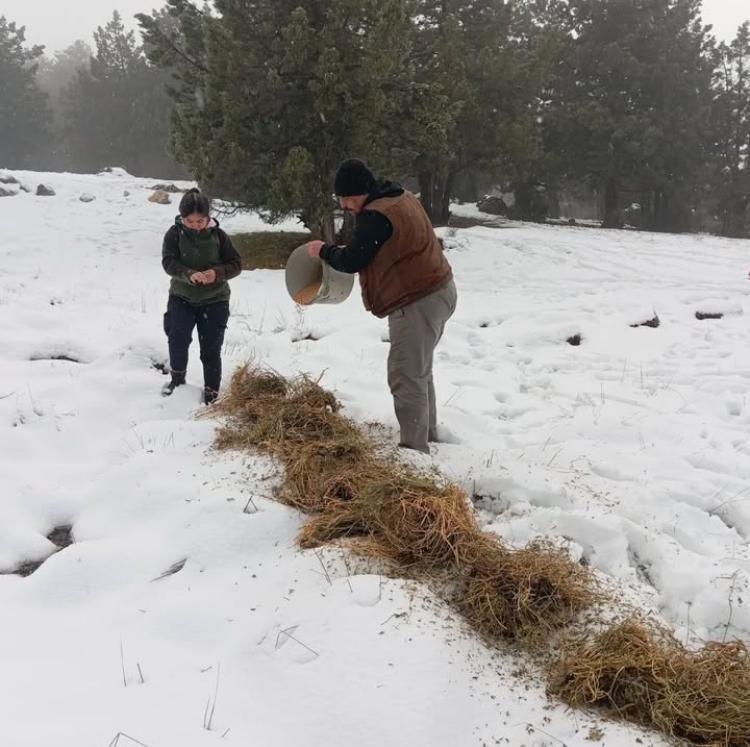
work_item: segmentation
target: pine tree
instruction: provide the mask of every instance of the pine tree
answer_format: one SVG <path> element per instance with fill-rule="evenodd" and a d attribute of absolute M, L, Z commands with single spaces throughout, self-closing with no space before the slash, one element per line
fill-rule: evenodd
<path fill-rule="evenodd" d="M 46 97 L 39 88 L 35 79 L 39 59 L 43 53 L 43 46 L 25 47 L 25 28 L 8 21 L 5 16 L 0 16 L 0 133 L 0 165 L 9 168 L 27 168 L 40 167 L 48 136 L 47 124 L 50 117 L 46 102 Z"/>
<path fill-rule="evenodd" d="M 139 16 L 151 60 L 176 72 L 173 138 L 175 152 L 207 189 L 266 212 L 273 219 L 298 210 L 307 224 L 331 238 L 333 230 L 332 176 L 344 156 L 365 155 L 377 169 L 383 166 L 398 146 L 392 134 L 400 100 L 399 76 L 403 67 L 410 23 L 401 0 L 334 0 L 324 4 L 311 0 L 215 0 L 216 14 L 200 11 L 182 0 L 169 0 L 168 15 Z"/>
<path fill-rule="evenodd" d="M 513 13 L 509 36 L 509 45 L 512 55 L 506 55 L 501 68 L 496 72 L 496 80 L 504 83 L 500 105 L 504 114 L 498 133 L 496 148 L 500 158 L 500 172 L 505 186 L 513 193 L 515 201 L 511 214 L 515 217 L 526 220 L 542 220 L 556 211 L 557 195 L 563 184 L 563 171 L 557 151 L 546 147 L 544 121 L 550 105 L 550 86 L 567 46 L 569 8 L 566 0 L 518 0 L 513 5 Z"/>
<path fill-rule="evenodd" d="M 713 168 L 710 184 L 712 198 L 710 202 L 715 206 L 720 221 L 719 230 L 721 234 L 733 237 L 750 237 L 750 22 L 745 22 L 738 30 L 736 38 L 729 44 L 721 43 L 717 51 L 717 65 L 714 81 L 714 103 L 712 108 Z"/>
<path fill-rule="evenodd" d="M 524 153 L 524 180 L 530 163 L 538 170 L 537 157 L 526 154 L 539 146 L 527 133 L 539 103 L 538 61 L 512 38 L 513 6 L 496 0 L 385 0 L 333 0 L 324 4 L 310 0 L 216 0 L 213 11 L 200 10 L 186 0 L 169 0 L 166 12 L 139 17 L 151 61 L 174 73 L 175 114 L 171 123 L 174 152 L 206 188 L 277 217 L 297 208 L 309 226 L 321 224 L 328 236 L 331 230 L 331 178 L 340 159 L 353 155 L 363 156 L 380 172 L 401 180 L 417 175 L 423 203 L 434 221 L 446 221 L 458 177 L 477 172 L 492 173 L 512 163 L 516 154 Z"/>
<path fill-rule="evenodd" d="M 67 48 L 58 52 L 51 58 L 45 57 L 41 60 L 37 74 L 37 81 L 40 88 L 48 97 L 52 115 L 49 148 L 49 168 L 53 170 L 69 170 L 72 164 L 64 134 L 65 126 L 65 100 L 68 90 L 76 79 L 80 71 L 89 69 L 93 50 L 85 42 L 78 40 Z"/>
<path fill-rule="evenodd" d="M 162 71 L 150 66 L 132 31 L 126 31 L 119 14 L 115 11 L 110 21 L 94 33 L 96 52 L 88 68 L 79 71 L 65 98 L 66 114 L 66 141 L 72 164 L 75 168 L 86 171 L 97 170 L 109 165 L 120 165 L 137 175 L 168 176 L 181 172 L 167 152 L 168 126 L 170 103 L 166 91 L 167 77 Z"/>
<path fill-rule="evenodd" d="M 414 82 L 406 142 L 416 153 L 414 168 L 419 178 L 421 197 L 424 206 L 435 222 L 446 222 L 449 216 L 449 207 L 459 175 L 474 171 L 489 173 L 497 171 L 508 152 L 506 135 L 530 90 L 517 86 L 520 58 L 510 34 L 513 17 L 513 5 L 489 0 L 458 1 L 442 0 L 419 0 L 415 11 Z"/>
<path fill-rule="evenodd" d="M 79 70 L 89 67 L 92 54 L 91 47 L 82 40 L 77 40 L 66 48 L 55 53 L 53 57 L 44 57 L 40 60 L 37 72 L 37 82 L 42 91 L 47 94 L 51 108 L 56 114 L 62 112 L 62 98 L 65 90 L 75 78 Z"/>
<path fill-rule="evenodd" d="M 170 77 L 167 90 L 172 102 L 169 130 L 169 146 L 177 161 L 205 187 L 213 189 L 217 187 L 207 146 L 221 122 L 221 99 L 210 95 L 207 42 L 211 27 L 217 23 L 211 16 L 207 7 L 200 9 L 187 0 L 167 0 L 167 6 L 149 16 L 141 13 L 136 16 L 141 28 L 145 53 L 151 64 Z"/>
<path fill-rule="evenodd" d="M 661 230 L 682 230 L 689 227 L 688 205 L 696 199 L 694 191 L 706 161 L 705 145 L 709 111 L 711 70 L 710 39 L 700 19 L 700 0 L 639 0 L 625 3 L 618 0 L 574 0 L 569 4 L 567 20 L 568 41 L 550 91 L 550 104 L 545 115 L 546 149 L 559 154 L 561 166 L 568 180 L 588 180 L 604 194 L 605 226 L 618 225 L 623 197 L 641 202 L 646 227 Z"/>

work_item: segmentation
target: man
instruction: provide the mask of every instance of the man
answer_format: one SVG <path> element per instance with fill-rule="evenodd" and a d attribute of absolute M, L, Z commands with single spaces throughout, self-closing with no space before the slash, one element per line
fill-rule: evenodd
<path fill-rule="evenodd" d="M 357 215 L 354 238 L 345 246 L 333 246 L 317 240 L 307 243 L 309 255 L 322 259 L 337 271 L 359 274 L 365 308 L 379 318 L 388 318 L 390 341 L 388 361 L 388 381 L 400 430 L 400 446 L 429 454 L 428 442 L 437 440 L 436 406 L 432 372 L 434 351 L 456 306 L 457 294 L 452 272 L 428 217 L 416 196 L 392 181 L 377 181 L 365 162 L 351 158 L 342 163 L 335 177 L 334 188 L 340 207 Z"/>

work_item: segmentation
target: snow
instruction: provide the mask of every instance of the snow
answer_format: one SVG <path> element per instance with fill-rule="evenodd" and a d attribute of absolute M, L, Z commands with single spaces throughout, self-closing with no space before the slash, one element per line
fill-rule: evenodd
<path fill-rule="evenodd" d="M 388 579 L 336 549 L 299 552 L 294 541 L 303 517 L 269 499 L 277 470 L 265 457 L 212 451 L 213 421 L 197 417 L 202 379 L 194 348 L 186 386 L 169 398 L 159 397 L 166 346 L 161 324 L 169 280 L 159 267 L 161 240 L 177 209 L 146 202 L 154 181 L 116 172 L 98 175 L 16 173 L 22 185 L 49 184 L 55 198 L 23 193 L 0 199 L 2 274 L 0 278 L 0 468 L 0 571 L 46 557 L 57 548 L 45 537 L 58 525 L 73 525 L 74 544 L 53 554 L 31 576 L 0 575 L 3 741 L 17 747 L 58 744 L 118 744 L 190 747 L 209 744 L 314 745 L 592 745 L 667 744 L 658 737 L 547 701 L 542 677 L 519 654 L 487 649 L 450 609 L 412 582 Z M 633 603 L 662 617 L 685 640 L 750 638 L 747 585 L 750 571 L 750 470 L 746 266 L 750 241 L 508 223 L 499 228 L 441 229 L 459 287 L 459 308 L 437 353 L 436 372 L 443 442 L 433 449 L 432 462 L 471 493 L 482 525 L 516 546 L 541 536 L 564 542 Z M 365 314 L 355 293 L 344 304 L 300 309 L 288 299 L 280 272 L 255 270 L 233 281 L 232 312 L 225 350 L 226 372 L 250 358 L 290 375 L 303 371 L 322 376 L 354 419 L 396 425 L 386 384 L 386 324 Z M 254 215 L 241 215 L 223 223 L 229 231 L 274 230 Z M 721 319 L 696 320 L 696 311 L 725 314 Z M 659 315 L 660 327 L 631 327 Z M 579 347 L 565 341 L 580 334 Z"/>

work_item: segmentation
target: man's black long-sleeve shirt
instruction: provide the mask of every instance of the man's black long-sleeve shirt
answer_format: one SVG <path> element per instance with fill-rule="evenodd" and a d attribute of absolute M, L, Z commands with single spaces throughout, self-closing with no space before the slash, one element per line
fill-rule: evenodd
<path fill-rule="evenodd" d="M 377 199 L 384 197 L 395 197 L 403 193 L 401 186 L 393 182 L 381 182 L 368 197 L 361 212 L 357 215 L 354 236 L 346 246 L 325 245 L 321 248 L 320 257 L 335 270 L 351 274 L 358 273 L 370 264 L 382 246 L 393 235 L 393 227 L 389 219 L 382 213 L 372 210 L 367 210 L 367 205 Z"/>

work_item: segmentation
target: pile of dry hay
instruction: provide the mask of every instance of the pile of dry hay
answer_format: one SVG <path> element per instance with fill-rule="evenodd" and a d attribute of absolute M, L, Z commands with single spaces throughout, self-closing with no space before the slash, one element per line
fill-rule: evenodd
<path fill-rule="evenodd" d="M 631 619 L 607 629 L 594 638 L 572 642 L 553 670 L 550 690 L 572 706 L 600 705 L 623 718 L 657 728 L 667 734 L 696 744 L 738 747 L 750 745 L 750 651 L 739 641 L 723 643 L 711 642 L 698 651 L 690 651 L 680 644 L 670 632 L 643 620 Z"/>
<path fill-rule="evenodd" d="M 235 373 L 228 391 L 209 411 L 224 418 L 216 438 L 219 448 L 255 449 L 276 458 L 285 469 L 277 499 L 312 515 L 298 537 L 302 548 L 313 548 L 330 541 L 356 539 L 351 549 L 387 558 L 401 575 L 441 581 L 443 595 L 454 603 L 470 624 L 488 640 L 521 639 L 536 650 L 551 645 L 551 631 L 561 631 L 601 597 L 590 573 L 558 548 L 538 542 L 520 550 L 505 547 L 497 537 L 480 531 L 466 495 L 459 488 L 378 457 L 376 447 L 362 429 L 340 414 L 337 399 L 307 377 L 289 381 L 275 372 L 246 365 Z M 750 744 L 750 658 L 743 644 L 710 644 L 694 654 L 684 649 L 668 633 L 632 622 L 615 626 L 596 637 L 582 636 L 569 645 L 564 656 L 550 657 L 551 691 L 572 705 L 601 705 L 622 717 L 702 745 L 737 747 Z"/>
<path fill-rule="evenodd" d="M 588 571 L 557 550 L 539 545 L 521 550 L 506 549 L 497 538 L 479 530 L 467 496 L 454 485 L 442 484 L 437 477 L 419 474 L 378 455 L 374 444 L 362 429 L 340 414 L 338 401 L 316 382 L 304 377 L 290 382 L 273 372 L 244 365 L 234 375 L 228 391 L 211 410 L 225 420 L 216 437 L 219 448 L 253 448 L 277 458 L 284 467 L 284 476 L 277 490 L 277 499 L 313 515 L 298 536 L 302 548 L 313 548 L 330 541 L 354 538 L 367 540 L 353 544 L 355 550 L 365 549 L 393 561 L 401 574 L 424 578 L 444 577 L 447 596 L 453 600 L 476 628 L 488 637 L 531 636 L 565 626 L 593 600 L 592 583 Z"/>

